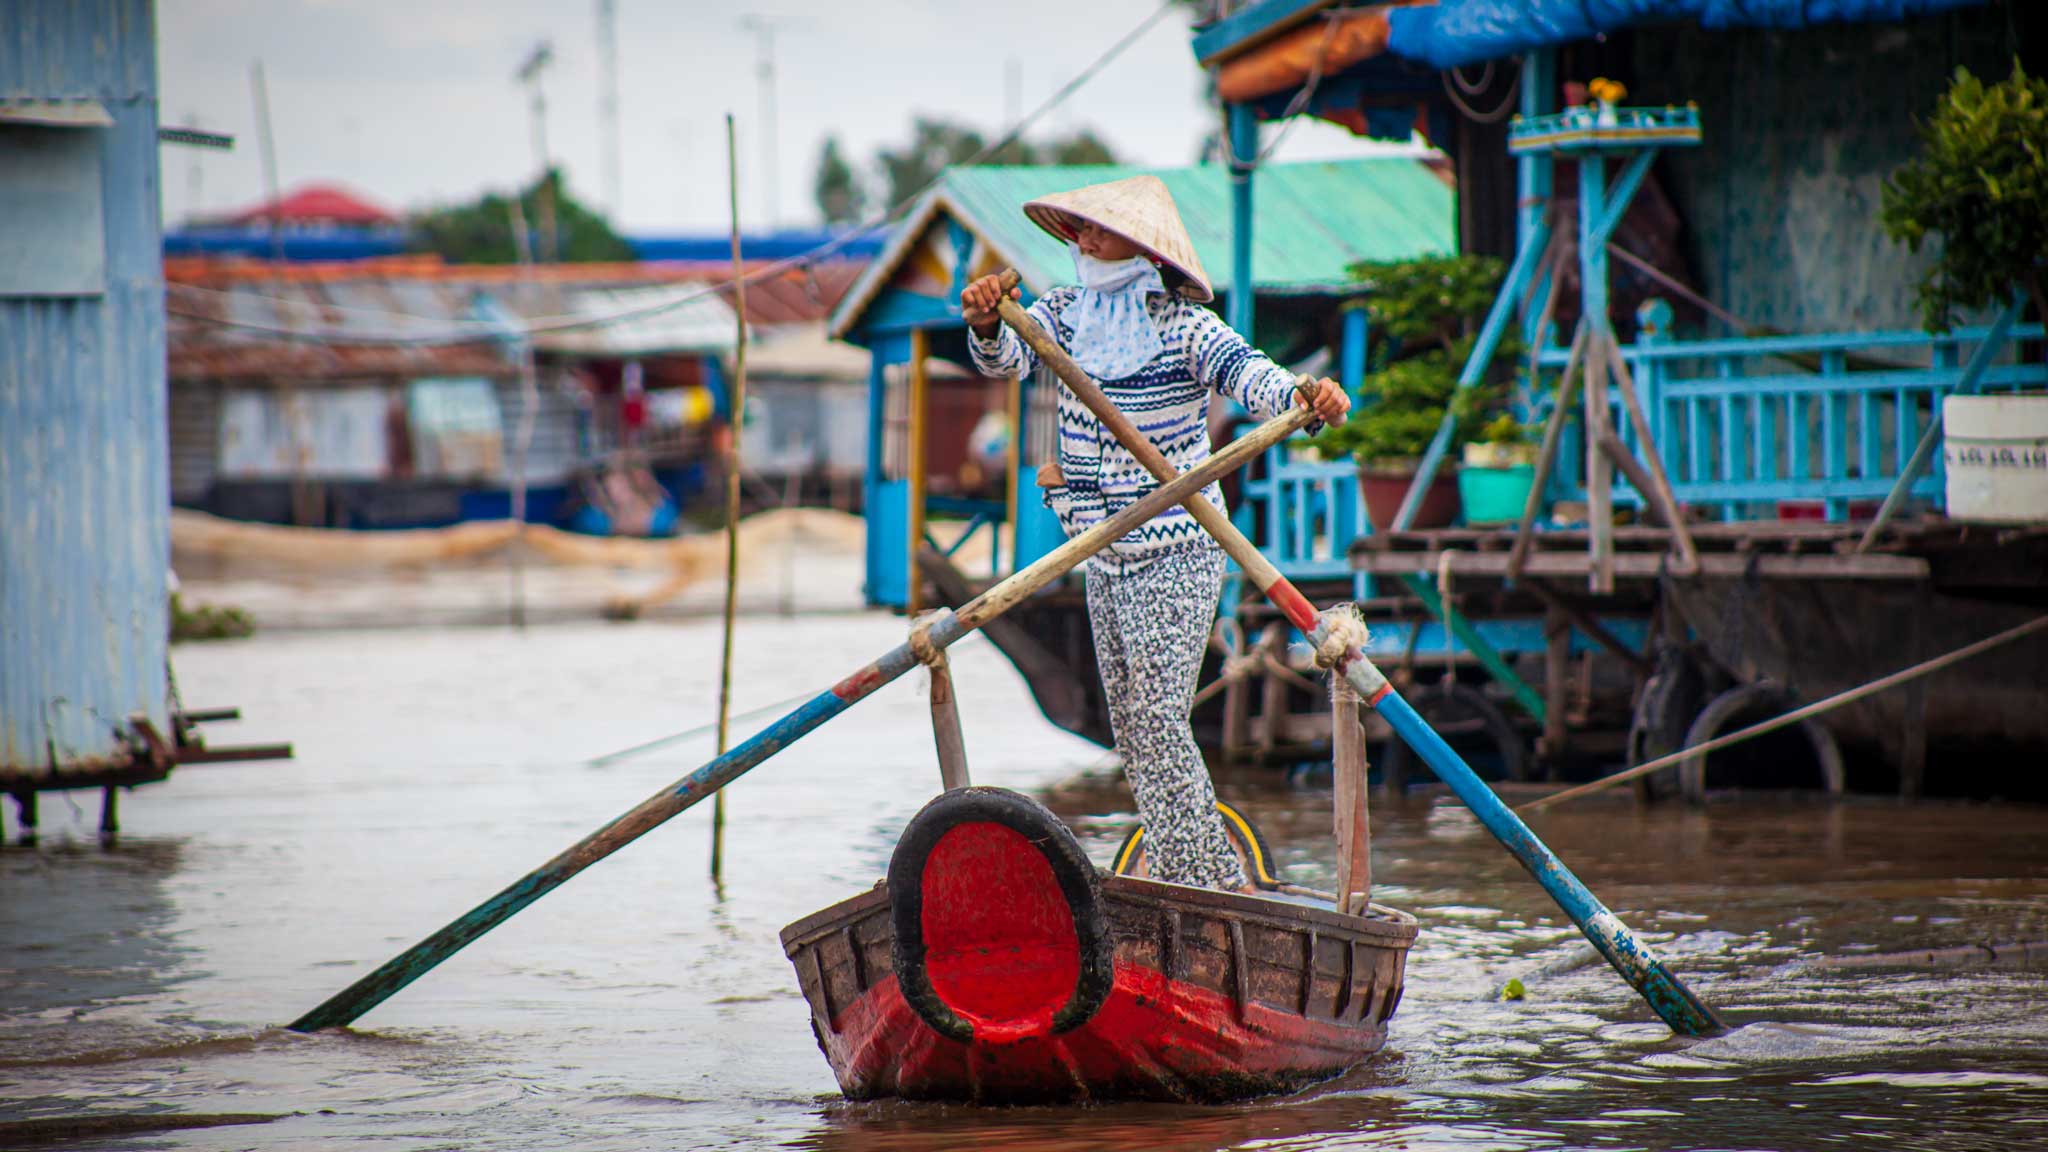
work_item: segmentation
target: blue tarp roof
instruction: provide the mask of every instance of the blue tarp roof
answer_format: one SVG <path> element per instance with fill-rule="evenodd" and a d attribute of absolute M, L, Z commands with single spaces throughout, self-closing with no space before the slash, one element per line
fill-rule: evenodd
<path fill-rule="evenodd" d="M 1834 22 L 1897 21 L 1981 3 L 1985 0 L 1445 0 L 1432 6 L 1398 8 L 1390 11 L 1388 52 L 1444 69 L 1519 54 L 1538 47 L 1581 40 L 1637 24 L 1693 18 L 1706 28 L 1760 27 L 1795 27 Z"/>

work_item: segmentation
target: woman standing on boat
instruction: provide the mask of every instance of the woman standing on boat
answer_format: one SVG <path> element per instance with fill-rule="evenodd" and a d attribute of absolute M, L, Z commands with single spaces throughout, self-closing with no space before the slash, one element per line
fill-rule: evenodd
<path fill-rule="evenodd" d="M 1212 389 L 1238 402 L 1260 420 L 1272 419 L 1293 403 L 1312 406 L 1320 421 L 1341 422 L 1350 402 L 1333 380 L 1303 383 L 1250 345 L 1204 305 L 1214 296 L 1165 184 L 1155 177 L 1142 176 L 1053 195 L 1025 204 L 1024 213 L 1072 251 L 1079 286 L 1052 288 L 1028 310 L 1181 473 L 1208 458 L 1207 401 Z M 1143 821 L 1148 869 L 1154 879 L 1221 889 L 1248 889 L 1247 877 L 1227 838 L 1209 775 L 1189 723 L 1190 703 L 1221 591 L 1225 554 L 1183 507 L 1165 511 L 1093 557 L 1085 570 L 1086 597 L 1113 733 Z M 1059 456 L 1039 470 L 1038 483 L 1069 537 L 1085 532 L 1157 488 L 1157 481 L 1072 394 L 1062 387 L 1058 399 Z M 998 318 L 1001 284 L 991 275 L 966 286 L 961 301 L 976 367 L 990 377 L 1020 376 L 1037 369 L 1038 359 Z M 1219 510 L 1225 503 L 1214 483 L 1203 494 Z"/>

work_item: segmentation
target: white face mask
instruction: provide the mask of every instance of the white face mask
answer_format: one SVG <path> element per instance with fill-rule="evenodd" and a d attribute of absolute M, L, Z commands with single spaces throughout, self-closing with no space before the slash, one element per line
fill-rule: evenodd
<path fill-rule="evenodd" d="M 1146 308 L 1147 295 L 1166 292 L 1158 268 L 1142 257 L 1107 262 L 1084 254 L 1076 243 L 1069 244 L 1081 290 L 1067 315 L 1074 333 L 1069 351 L 1079 365 L 1097 380 L 1116 380 L 1131 376 L 1160 355 L 1164 347 Z"/>

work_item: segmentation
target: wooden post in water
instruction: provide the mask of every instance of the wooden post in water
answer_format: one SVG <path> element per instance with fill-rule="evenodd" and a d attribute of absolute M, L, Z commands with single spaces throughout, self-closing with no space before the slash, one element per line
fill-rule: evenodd
<path fill-rule="evenodd" d="M 1349 683 L 1339 676 L 1331 679 L 1335 831 L 1338 848 L 1337 907 L 1340 912 L 1356 915 L 1364 914 L 1370 903 L 1371 884 L 1368 767 L 1359 712 L 1360 697 Z"/>
<path fill-rule="evenodd" d="M 728 436 L 724 455 L 727 552 L 723 609 L 723 634 L 717 721 L 717 753 L 724 756 L 729 746 L 729 728 L 736 607 L 740 519 L 741 447 L 746 395 L 747 325 L 745 315 L 745 283 L 739 213 L 739 187 L 734 116 L 726 115 L 728 149 L 731 258 L 734 278 L 736 331 L 735 370 L 729 405 Z M 714 885 L 722 882 L 723 842 L 725 807 L 722 788 L 713 796 L 710 873 Z"/>

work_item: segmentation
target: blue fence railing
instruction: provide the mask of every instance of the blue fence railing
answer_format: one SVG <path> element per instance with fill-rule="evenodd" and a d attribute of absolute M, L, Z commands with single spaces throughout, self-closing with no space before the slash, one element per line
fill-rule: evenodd
<path fill-rule="evenodd" d="M 1784 501 L 1820 502 L 1827 520 L 1849 520 L 1852 501 L 1879 501 L 1889 492 L 1943 399 L 1963 381 L 1965 360 L 1987 336 L 1987 328 L 1942 332 L 1887 332 L 1668 342 L 1647 336 L 1621 349 L 1640 395 L 1652 437 L 1680 503 L 1710 508 L 1723 519 L 1776 518 Z M 2048 364 L 2015 362 L 2016 349 L 2043 336 L 2039 325 L 2017 328 L 1976 383 L 1981 392 L 2048 387 Z M 1567 431 L 1550 494 L 1566 499 L 1583 499 L 1583 442 L 1575 425 Z M 1940 504 L 1945 480 L 1937 466 L 1914 483 L 1911 494 Z M 1619 433 L 1631 450 L 1644 454 L 1635 431 L 1622 417 L 1618 393 L 1613 397 Z M 1548 383 L 1563 366 L 1568 354 L 1559 348 L 1539 355 Z M 1614 502 L 1641 506 L 1642 496 L 1617 476 Z"/>
<path fill-rule="evenodd" d="M 1669 341 L 1647 336 L 1621 349 L 1636 383 L 1656 447 L 1681 503 L 1704 506 L 1725 519 L 1779 518 L 1781 501 L 1815 502 L 1827 519 L 1846 520 L 1853 502 L 1882 500 L 1942 401 L 1963 380 L 1965 363 L 1989 330 L 1971 327 L 1946 333 L 1910 332 L 1847 333 L 1703 341 Z M 1369 578 L 1353 571 L 1348 554 L 1355 541 L 1371 533 L 1352 461 L 1315 461 L 1300 438 L 1270 449 L 1233 510 L 1238 526 L 1293 581 L 1352 579 L 1360 599 L 1371 593 Z M 2016 363 L 2017 350 L 2044 337 L 2039 325 L 2015 328 L 1977 386 L 1991 392 L 2048 387 L 2048 363 Z M 1567 429 L 1549 495 L 1562 499 L 1583 500 L 1583 443 L 1576 423 Z M 1940 505 L 1945 480 L 1938 465 L 1914 484 L 1912 494 Z M 1553 385 L 1568 353 L 1560 347 L 1538 355 L 1546 386 Z M 1643 498 L 1618 475 L 1613 489 L 1616 504 L 1640 506 Z M 1620 434 L 1632 451 L 1643 453 L 1634 429 L 1621 419 L 1618 393 L 1613 399 Z"/>

